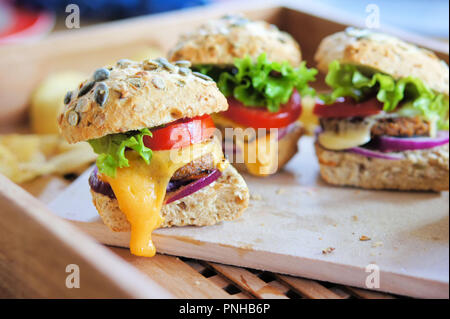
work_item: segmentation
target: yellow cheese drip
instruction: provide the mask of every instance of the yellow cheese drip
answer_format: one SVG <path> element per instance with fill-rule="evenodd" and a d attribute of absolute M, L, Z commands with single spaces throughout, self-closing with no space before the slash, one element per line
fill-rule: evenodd
<path fill-rule="evenodd" d="M 126 156 L 129 162 L 129 167 L 118 168 L 115 179 L 102 174 L 101 179 L 109 183 L 117 199 L 120 209 L 126 216 L 131 226 L 130 250 L 133 255 L 150 257 L 154 256 L 156 251 L 151 238 L 151 233 L 162 224 L 164 220 L 160 213 L 165 198 L 167 185 L 175 172 L 188 163 L 208 153 L 212 154 L 215 165 L 223 159 L 221 147 L 216 141 L 196 144 L 178 150 L 154 151 L 150 164 L 146 164 L 135 151 L 127 151 Z M 219 169 L 223 169 L 224 165 L 219 165 Z"/>
<path fill-rule="evenodd" d="M 299 120 L 303 124 L 307 131 L 309 135 L 314 135 L 314 131 L 317 126 L 319 125 L 319 121 L 318 117 L 314 114 L 314 110 L 315 104 L 316 102 L 314 97 L 307 96 L 303 96 L 305 97 L 302 97 L 302 110 L 301 115 Z"/>
<path fill-rule="evenodd" d="M 220 126 L 226 128 L 226 127 L 237 128 L 241 128 L 245 129 L 245 127 L 217 113 L 215 113 L 211 115 L 211 116 L 216 126 Z"/>
<path fill-rule="evenodd" d="M 237 134 L 236 142 L 236 147 L 243 152 L 242 156 L 237 155 L 235 157 L 237 163 L 243 162 L 250 174 L 257 176 L 266 176 L 275 173 L 278 168 L 278 148 L 277 137 L 272 134 L 271 136 L 270 131 L 266 134 L 259 137 L 248 143 L 244 141 L 244 137 Z M 213 119 L 216 124 L 226 128 L 228 127 L 236 129 L 242 129 L 245 136 L 245 130 L 250 129 L 238 124 L 233 121 L 218 114 L 213 114 Z"/>
<path fill-rule="evenodd" d="M 248 171 L 253 175 L 260 176 L 266 176 L 275 173 L 278 168 L 278 145 L 277 138 L 269 133 L 256 139 L 249 143 L 238 143 L 238 147 L 242 149 L 244 153 L 244 162 Z"/>

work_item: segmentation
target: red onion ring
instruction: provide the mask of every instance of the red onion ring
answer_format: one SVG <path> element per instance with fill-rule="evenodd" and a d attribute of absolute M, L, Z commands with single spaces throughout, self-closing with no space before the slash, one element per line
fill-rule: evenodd
<path fill-rule="evenodd" d="M 449 143 L 449 131 L 439 131 L 436 137 L 416 137 L 406 138 L 387 136 L 381 136 L 377 138 L 374 142 L 376 149 L 385 152 L 390 152 L 412 150 L 427 149 L 443 145 Z"/>
<path fill-rule="evenodd" d="M 205 187 L 209 185 L 218 179 L 222 174 L 218 169 L 214 169 L 211 173 L 206 176 L 196 180 L 190 183 L 185 186 L 183 186 L 172 194 L 170 196 L 166 201 L 165 204 L 168 204 L 175 201 L 190 195 Z"/>
<path fill-rule="evenodd" d="M 165 203 L 166 204 L 190 195 L 195 192 L 207 186 L 219 178 L 223 174 L 217 169 L 215 169 L 208 174 L 208 175 L 193 181 L 187 184 L 183 185 L 183 183 L 178 181 L 171 181 L 168 186 L 166 190 L 170 196 Z M 117 199 L 109 183 L 102 181 L 98 176 L 98 169 L 96 166 L 92 171 L 89 178 L 89 184 L 92 190 L 97 193 L 107 196 L 112 199 Z"/>
<path fill-rule="evenodd" d="M 107 196 L 112 199 L 116 198 L 114 193 L 109 183 L 103 181 L 99 178 L 98 177 L 98 169 L 96 165 L 89 176 L 89 184 L 92 190 L 97 193 Z"/>

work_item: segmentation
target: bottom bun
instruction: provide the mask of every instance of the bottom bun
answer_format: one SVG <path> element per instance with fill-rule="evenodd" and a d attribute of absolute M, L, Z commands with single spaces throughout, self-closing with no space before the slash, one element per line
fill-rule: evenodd
<path fill-rule="evenodd" d="M 399 160 L 390 160 L 368 157 L 358 154 L 342 151 L 333 151 L 325 149 L 316 142 L 315 147 L 320 167 L 320 172 L 323 179 L 330 184 L 346 186 L 352 186 L 371 189 L 413 190 L 420 191 L 442 191 L 449 190 L 449 144 L 437 147 L 431 149 L 408 151 L 403 152 L 406 158 Z"/>
<path fill-rule="evenodd" d="M 223 172 L 221 177 L 211 184 L 193 194 L 163 206 L 160 214 L 164 217 L 164 221 L 161 227 L 181 226 L 192 225 L 199 226 L 212 225 L 221 221 L 232 220 L 238 218 L 248 206 L 249 196 L 247 185 L 244 180 L 231 165 L 229 165 Z M 103 221 L 111 230 L 118 232 L 130 231 L 130 225 L 124 213 L 120 210 L 117 200 L 95 192 L 91 191 L 93 202 Z"/>

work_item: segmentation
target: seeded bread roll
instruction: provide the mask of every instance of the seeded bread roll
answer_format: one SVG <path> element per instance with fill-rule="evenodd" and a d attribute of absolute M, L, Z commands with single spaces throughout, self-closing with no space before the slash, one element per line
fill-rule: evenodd
<path fill-rule="evenodd" d="M 372 189 L 410 190 L 423 191 L 445 191 L 449 190 L 449 144 L 429 149 L 423 150 L 407 151 L 403 152 L 405 158 L 400 160 L 388 160 L 368 157 L 358 154 L 341 151 L 333 151 L 325 149 L 316 142 L 315 147 L 320 166 L 320 172 L 323 179 L 330 184 L 345 186 L 351 186 Z"/>
<path fill-rule="evenodd" d="M 226 110 L 228 106 L 226 99 L 219 91 L 214 81 L 199 73 L 192 73 L 189 68 L 190 63 L 186 61 L 180 61 L 174 64 L 169 63 L 165 58 L 154 60 L 147 60 L 143 62 L 135 62 L 127 60 L 122 60 L 112 67 L 98 69 L 91 78 L 82 83 L 78 89 L 67 94 L 65 100 L 65 107 L 58 117 L 58 122 L 61 133 L 70 143 L 101 137 L 109 134 L 154 127 L 174 121 L 181 118 L 191 118 L 197 116 Z"/>
<path fill-rule="evenodd" d="M 390 75 L 396 79 L 412 76 L 420 79 L 433 90 L 448 95 L 449 93 L 449 69 L 447 64 L 441 60 L 432 52 L 427 50 L 405 42 L 395 37 L 366 30 L 361 30 L 353 28 L 348 28 L 347 30 L 330 35 L 322 40 L 315 55 L 315 59 L 318 69 L 324 73 L 328 72 L 328 64 L 334 60 L 344 63 L 368 67 Z"/>
<path fill-rule="evenodd" d="M 255 59 L 262 53 L 266 53 L 269 61 L 276 61 L 281 62 L 286 61 L 290 62 L 293 66 L 297 66 L 301 60 L 301 55 L 298 43 L 288 34 L 281 31 L 275 26 L 263 21 L 251 21 L 240 15 L 227 15 L 219 19 L 209 21 L 194 31 L 181 36 L 180 40 L 176 45 L 169 53 L 169 58 L 171 61 L 182 60 L 182 59 L 191 61 L 194 65 L 199 64 L 209 64 L 232 65 L 235 58 L 243 58 L 247 55 Z"/>
<path fill-rule="evenodd" d="M 164 221 L 161 227 L 181 226 L 192 225 L 199 226 L 212 225 L 222 221 L 233 220 L 239 217 L 248 205 L 249 195 L 247 187 L 244 180 L 231 165 L 228 165 L 220 178 L 211 184 L 189 196 L 183 198 L 163 206 L 160 214 L 164 217 Z M 130 225 L 125 216 L 120 209 L 117 200 L 95 192 L 91 190 L 93 201 L 104 223 L 112 230 L 118 232 L 130 231 Z"/>

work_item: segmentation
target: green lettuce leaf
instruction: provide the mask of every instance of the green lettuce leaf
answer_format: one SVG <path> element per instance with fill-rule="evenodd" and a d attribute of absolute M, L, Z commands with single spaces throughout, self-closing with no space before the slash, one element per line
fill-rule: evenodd
<path fill-rule="evenodd" d="M 415 110 L 410 110 L 408 114 L 418 114 L 428 120 L 437 122 L 439 129 L 449 129 L 449 123 L 448 117 L 449 105 L 449 100 L 445 95 L 435 92 L 429 88 L 419 79 L 410 76 L 397 80 L 388 75 L 380 73 L 371 73 L 357 68 L 356 66 L 347 64 L 341 64 L 337 61 L 332 61 L 329 66 L 329 70 L 325 80 L 326 82 L 333 90 L 330 94 L 324 94 L 320 97 L 328 104 L 332 103 L 339 97 L 351 97 L 358 101 L 376 94 L 376 98 L 383 103 L 383 110 L 387 112 L 392 112 L 401 110 L 402 108 L 397 109 L 400 103 L 409 102 L 407 107 Z"/>
<path fill-rule="evenodd" d="M 129 163 L 125 155 L 126 148 L 130 148 L 137 152 L 146 163 L 149 164 L 152 156 L 152 150 L 148 148 L 144 145 L 143 138 L 145 136 L 152 136 L 151 132 L 146 128 L 136 131 L 132 131 L 124 133 L 110 134 L 97 139 L 92 139 L 88 141 L 95 153 L 99 154 L 96 162 L 99 172 L 107 175 L 111 177 L 116 177 L 116 168 L 129 167 Z"/>
<path fill-rule="evenodd" d="M 226 97 L 232 96 L 248 107 L 266 107 L 269 111 L 274 112 L 278 111 L 281 104 L 287 103 L 293 92 L 295 87 L 302 96 L 315 94 L 315 90 L 308 86 L 308 82 L 314 81 L 317 70 L 312 68 L 308 69 L 303 61 L 298 68 L 294 68 L 287 62 L 270 62 L 267 58 L 265 52 L 254 61 L 248 56 L 242 59 L 235 59 L 234 68 L 222 68 L 209 65 L 201 65 L 195 66 L 196 70 L 213 78 L 217 83 L 218 87 Z"/>

